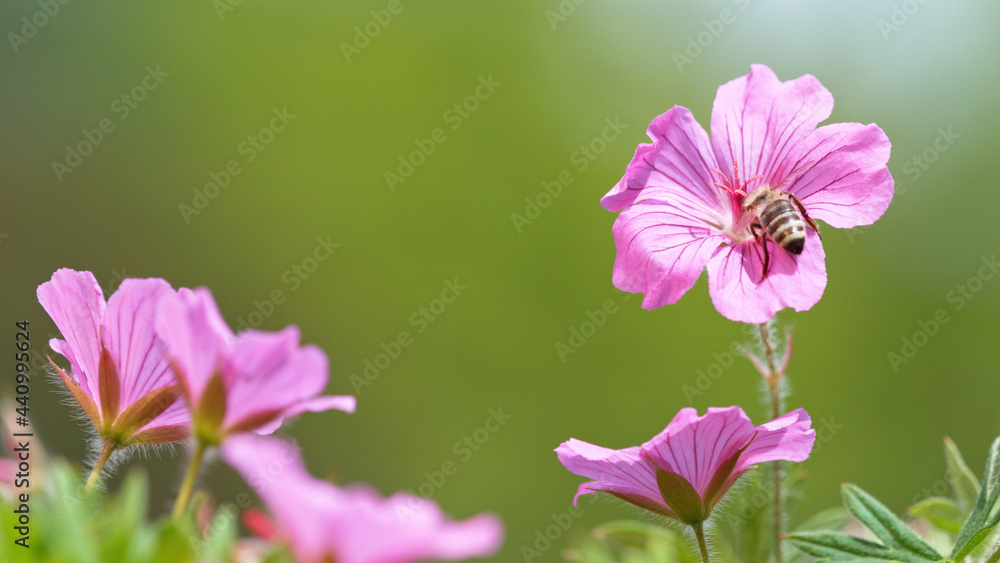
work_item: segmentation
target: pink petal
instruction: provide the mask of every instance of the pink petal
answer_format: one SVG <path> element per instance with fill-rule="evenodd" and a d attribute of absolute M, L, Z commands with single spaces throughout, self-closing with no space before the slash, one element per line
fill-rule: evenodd
<path fill-rule="evenodd" d="M 890 155 L 890 143 L 884 132 L 874 124 L 841 123 L 821 127 L 800 143 L 788 157 L 794 161 L 793 167 L 805 169 L 804 173 L 785 188 L 799 198 L 812 218 L 822 220 L 834 227 L 847 228 L 870 224 L 882 216 L 892 199 L 894 183 L 886 165 Z"/>
<path fill-rule="evenodd" d="M 644 294 L 643 308 L 654 309 L 662 305 L 675 303 L 693 286 L 716 249 L 728 240 L 712 227 L 671 205 L 655 200 L 647 200 L 635 204 L 620 213 L 613 226 L 617 251 L 613 274 L 613 285 L 625 291 Z"/>
<path fill-rule="evenodd" d="M 579 440 L 571 439 L 555 448 L 559 461 L 572 473 L 595 480 L 594 482 L 581 485 L 574 499 L 574 505 L 579 496 L 588 493 L 583 487 L 637 495 L 647 498 L 660 505 L 664 504 L 656 479 L 654 466 L 641 455 L 639 446 L 616 450 L 598 446 Z"/>
<path fill-rule="evenodd" d="M 323 412 L 329 410 L 338 410 L 349 413 L 354 413 L 356 408 L 356 396 L 321 396 L 315 398 L 300 401 L 283 410 L 280 416 L 258 427 L 255 432 L 262 435 L 270 434 L 279 428 L 285 419 L 294 417 L 305 412 Z"/>
<path fill-rule="evenodd" d="M 647 131 L 654 144 L 640 144 L 623 178 L 602 200 L 602 205 L 610 211 L 618 211 L 638 201 L 657 199 L 669 202 L 674 207 L 707 223 L 722 226 L 731 220 L 727 200 L 723 201 L 721 190 L 713 185 L 719 179 L 711 169 L 718 167 L 713 156 L 711 143 L 706 132 L 695 120 L 687 108 L 677 106 L 654 119 Z"/>
<path fill-rule="evenodd" d="M 281 412 L 297 407 L 300 402 L 312 398 L 324 389 L 328 380 L 328 361 L 324 352 L 314 345 L 298 348 L 299 331 L 294 325 L 276 333 L 249 330 L 241 333 L 226 364 L 225 371 L 228 401 L 224 424 L 227 428 L 236 426 L 246 419 L 271 411 Z"/>
<path fill-rule="evenodd" d="M 692 485 L 699 495 L 703 495 L 718 468 L 741 447 L 745 446 L 754 432 L 754 426 L 741 408 L 735 406 L 726 408 L 709 408 L 704 416 L 698 417 L 695 408 L 683 408 L 661 433 L 642 446 L 642 452 L 650 457 L 657 466 L 681 475 Z"/>
<path fill-rule="evenodd" d="M 157 334 L 165 346 L 165 355 L 177 370 L 176 376 L 193 403 L 192 408 L 199 404 L 200 397 L 211 376 L 222 369 L 221 363 L 231 345 L 232 333 L 223 319 L 209 290 L 203 287 L 193 290 L 182 288 L 175 294 L 166 296 L 161 300 L 155 324 Z"/>
<path fill-rule="evenodd" d="M 768 321 L 782 308 L 791 307 L 798 311 L 807 310 L 817 303 L 822 296 L 826 283 L 825 255 L 821 242 L 815 232 L 807 228 L 807 238 L 803 254 L 796 256 L 782 249 L 769 238 L 766 239 L 770 258 L 769 270 L 765 279 L 758 284 L 762 273 L 763 261 L 760 245 L 751 240 L 721 248 L 708 262 L 709 290 L 714 306 L 724 316 L 734 321 L 757 324 Z"/>
<path fill-rule="evenodd" d="M 800 408 L 756 428 L 757 435 L 751 444 L 741 456 L 734 472 L 739 473 L 758 463 L 777 460 L 800 462 L 808 458 L 815 442 L 816 432 L 811 426 L 811 419 L 806 411 Z"/>
<path fill-rule="evenodd" d="M 780 82 L 771 69 L 763 65 L 751 65 L 751 73 L 719 87 L 712 110 L 711 133 L 717 162 L 726 167 L 725 173 L 736 159 L 743 179 L 759 174 L 764 176 L 762 181 L 776 187 L 795 170 L 789 161 L 788 154 L 803 140 L 810 136 L 818 124 L 830 116 L 834 103 L 832 95 L 815 77 L 808 75 L 786 82 Z"/>
<path fill-rule="evenodd" d="M 147 279 L 125 279 L 109 300 L 102 324 L 102 338 L 118 371 L 121 391 L 121 411 L 148 393 L 175 383 L 174 377 L 162 353 L 161 344 L 157 340 L 154 328 L 154 318 L 159 300 L 164 296 L 172 294 L 173 290 L 167 282 L 161 279 L 151 278 Z"/>
<path fill-rule="evenodd" d="M 99 394 L 96 387 L 101 350 L 100 325 L 106 306 L 102 290 L 91 272 L 79 272 L 65 268 L 56 271 L 49 282 L 42 283 L 37 290 L 38 299 L 64 337 L 64 342 L 53 338 L 50 342 L 53 350 L 65 356 L 72 365 L 71 374 L 94 400 L 99 402 Z"/>

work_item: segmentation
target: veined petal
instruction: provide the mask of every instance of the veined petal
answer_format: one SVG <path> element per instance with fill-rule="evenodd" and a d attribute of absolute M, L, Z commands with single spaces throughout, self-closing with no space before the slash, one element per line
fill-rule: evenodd
<path fill-rule="evenodd" d="M 663 501 L 657 484 L 655 467 L 641 455 L 639 446 L 617 450 L 601 447 L 572 438 L 555 449 L 559 461 L 572 473 L 595 480 L 595 483 L 586 483 L 580 487 L 574 500 L 582 494 L 584 485 L 593 486 L 591 488 L 641 496 L 662 505 Z"/>
<path fill-rule="evenodd" d="M 711 129 L 716 161 L 728 167 L 736 160 L 745 178 L 760 174 L 764 176 L 762 181 L 774 187 L 795 170 L 788 159 L 789 152 L 812 133 L 818 124 L 830 116 L 834 103 L 832 95 L 813 75 L 805 75 L 794 80 L 781 83 L 770 68 L 764 65 L 751 65 L 751 73 L 719 87 L 712 110 Z"/>
<path fill-rule="evenodd" d="M 338 410 L 348 413 L 354 413 L 356 406 L 356 398 L 352 396 L 333 396 L 325 395 L 310 399 L 301 400 L 280 411 L 280 415 L 276 416 L 268 422 L 256 428 L 255 432 L 262 435 L 271 434 L 280 427 L 284 419 L 294 417 L 305 412 L 323 412 L 329 410 Z"/>
<path fill-rule="evenodd" d="M 647 200 L 635 204 L 620 213 L 613 226 L 613 230 L 617 251 L 613 274 L 613 285 L 625 291 L 644 294 L 643 307 L 649 309 L 676 302 L 693 286 L 716 249 L 728 240 L 714 228 L 669 204 L 655 200 Z"/>
<path fill-rule="evenodd" d="M 222 360 L 229 348 L 233 335 L 223 319 L 209 290 L 203 287 L 193 290 L 182 288 L 175 294 L 168 295 L 161 299 L 155 323 L 157 334 L 165 346 L 165 353 L 193 410 L 198 407 L 201 395 L 213 374 L 221 370 Z"/>
<path fill-rule="evenodd" d="M 763 270 L 763 255 L 760 245 L 751 239 L 722 248 L 708 263 L 709 291 L 714 305 L 722 315 L 734 321 L 756 324 L 768 321 L 782 308 L 791 307 L 798 311 L 807 310 L 817 303 L 822 296 L 826 283 L 825 255 L 821 242 L 815 232 L 806 228 L 807 238 L 802 255 L 796 256 L 782 249 L 769 238 L 765 239 L 769 254 L 769 266 L 766 278 L 758 284 Z"/>
<path fill-rule="evenodd" d="M 710 139 L 687 108 L 676 106 L 653 120 L 646 132 L 655 143 L 639 145 L 622 179 L 600 202 L 610 211 L 618 211 L 639 201 L 656 199 L 668 202 L 678 210 L 708 222 L 724 226 L 730 219 L 730 211 L 722 190 L 713 184 L 719 180 L 711 168 L 718 168 L 714 158 Z"/>
<path fill-rule="evenodd" d="M 117 370 L 120 381 L 120 403 L 123 410 L 150 392 L 175 384 L 174 378 L 164 357 L 155 333 L 154 320 L 160 298 L 174 292 L 169 284 L 160 278 L 126 279 L 109 299 L 102 323 L 102 339 Z"/>
<path fill-rule="evenodd" d="M 101 349 L 100 328 L 106 305 L 102 290 L 91 272 L 76 272 L 65 268 L 56 271 L 49 282 L 45 282 L 38 287 L 37 294 L 39 301 L 64 337 L 64 341 L 54 339 L 50 341 L 53 349 L 67 358 L 71 364 L 71 375 L 95 401 L 99 401 L 97 382 Z"/>
<path fill-rule="evenodd" d="M 816 432 L 811 426 L 811 418 L 804 409 L 799 408 L 758 427 L 756 437 L 740 458 L 736 468 L 737 473 L 744 471 L 754 464 L 777 460 L 800 462 L 808 458 L 815 442 Z"/>
<path fill-rule="evenodd" d="M 328 359 L 321 349 L 311 345 L 299 348 L 299 331 L 294 325 L 276 333 L 249 330 L 242 333 L 237 340 L 225 368 L 228 397 L 228 407 L 224 423 L 227 428 L 240 426 L 242 421 L 261 413 L 273 412 L 279 417 L 287 409 L 297 406 L 300 402 L 313 397 L 324 389 L 328 380 Z"/>
<path fill-rule="evenodd" d="M 642 453 L 648 456 L 658 466 L 679 475 L 688 481 L 699 495 L 703 496 L 718 468 L 734 453 L 747 444 L 754 432 L 753 424 L 739 406 L 724 408 L 709 408 L 704 416 L 699 417 L 693 408 L 683 408 L 662 432 L 641 446 Z"/>
<path fill-rule="evenodd" d="M 800 199 L 812 218 L 821 220 L 837 228 L 848 228 L 870 224 L 883 215 L 893 196 L 894 182 L 887 167 L 891 146 L 886 134 L 875 124 L 840 123 L 825 126 L 816 130 L 789 155 L 794 167 L 804 169 L 803 173 L 783 189 L 794 194 Z"/>

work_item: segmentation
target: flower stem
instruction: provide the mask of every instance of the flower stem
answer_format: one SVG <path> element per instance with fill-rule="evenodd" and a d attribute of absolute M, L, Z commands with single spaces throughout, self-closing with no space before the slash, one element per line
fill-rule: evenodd
<path fill-rule="evenodd" d="M 704 563 L 710 563 L 710 558 L 706 542 L 702 522 L 697 523 L 692 525 L 699 544 L 699 546 Z"/>
<path fill-rule="evenodd" d="M 91 492 L 97 483 L 109 458 L 118 445 L 116 441 L 112 439 L 107 439 L 88 479 L 85 486 L 85 490 L 87 493 Z"/>
<path fill-rule="evenodd" d="M 194 486 L 207 445 L 199 440 L 196 446 L 173 508 L 172 517 L 175 520 L 179 519 L 183 514 L 186 508 Z"/>
<path fill-rule="evenodd" d="M 771 415 L 772 419 L 780 417 L 784 409 L 782 391 L 782 373 L 778 370 L 775 360 L 774 346 L 771 340 L 769 328 L 766 323 L 759 325 L 761 342 L 765 353 L 765 359 L 769 373 L 766 377 L 770 397 Z M 780 461 L 772 461 L 773 487 L 773 511 L 772 542 L 774 559 L 775 563 L 783 563 L 783 555 L 781 549 L 781 538 L 783 534 L 784 517 L 783 510 L 782 470 Z"/>

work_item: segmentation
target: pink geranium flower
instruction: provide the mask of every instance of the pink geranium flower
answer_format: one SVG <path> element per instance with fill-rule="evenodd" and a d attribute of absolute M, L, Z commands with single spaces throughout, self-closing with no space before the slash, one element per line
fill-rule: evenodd
<path fill-rule="evenodd" d="M 107 455 L 121 446 L 158 444 L 183 440 L 189 433 L 189 418 L 182 402 L 178 400 L 180 393 L 154 333 L 153 319 L 159 299 L 175 293 L 163 279 L 125 279 L 106 303 L 101 289 L 92 273 L 61 269 L 37 289 L 38 299 L 65 339 L 50 340 L 51 348 L 68 359 L 71 367 L 68 373 L 56 366 L 61 379 L 103 440 Z"/>
<path fill-rule="evenodd" d="M 232 438 L 222 445 L 222 457 L 252 485 L 274 516 L 273 537 L 284 540 L 300 563 L 405 563 L 426 560 L 454 560 L 492 555 L 502 543 L 502 525 L 493 515 L 482 514 L 461 522 L 448 521 L 434 502 L 400 492 L 386 499 L 368 486 L 338 487 L 309 475 L 295 446 L 277 439 L 246 435 Z M 272 529 L 258 521 L 254 528 Z"/>
<path fill-rule="evenodd" d="M 322 350 L 313 345 L 299 347 L 300 331 L 293 325 L 279 332 L 247 330 L 236 337 L 224 321 L 209 290 L 199 288 L 194 290 L 183 289 L 161 302 L 156 322 L 156 330 L 165 347 L 166 353 L 190 409 L 194 431 L 200 442 L 217 445 L 229 434 L 252 431 L 267 435 L 278 428 L 283 419 L 308 411 L 318 412 L 333 409 L 354 412 L 355 398 L 351 396 L 318 396 L 328 382 L 328 360 Z"/>
<path fill-rule="evenodd" d="M 816 127 L 831 115 L 833 96 L 812 75 L 781 83 L 767 66 L 753 65 L 750 74 L 719 87 L 711 117 L 711 140 L 686 107 L 676 106 L 654 120 L 647 130 L 653 144 L 640 144 L 622 179 L 601 201 L 609 211 L 621 211 L 613 227 L 617 250 L 612 280 L 619 289 L 644 295 L 643 308 L 650 309 L 677 302 L 707 268 L 710 297 L 719 312 L 733 321 L 764 323 L 785 306 L 805 311 L 818 302 L 826 286 L 825 254 L 817 231 L 808 225 L 808 218 L 821 220 L 834 227 L 847 228 L 874 223 L 885 211 L 893 195 L 893 181 L 886 166 L 891 146 L 884 132 L 874 124 L 842 123 Z M 766 205 L 749 206 L 749 195 L 765 186 L 795 207 L 772 227 L 786 226 L 785 232 L 767 233 L 768 220 L 759 220 Z M 774 240 L 788 234 L 784 249 Z M 764 271 L 765 249 L 769 267 Z"/>
<path fill-rule="evenodd" d="M 662 432 L 643 445 L 618 450 L 608 449 L 574 439 L 564 442 L 555 450 L 561 463 L 571 472 L 596 480 L 581 484 L 574 499 L 574 505 L 581 495 L 604 491 L 647 510 L 692 525 L 700 524 L 708 517 L 712 509 L 741 475 L 759 463 L 780 460 L 800 462 L 809 456 L 816 437 L 809 416 L 803 409 L 798 409 L 762 425 L 755 427 L 740 407 L 734 406 L 726 408 L 711 408 L 700 418 L 694 408 L 683 408 Z"/>

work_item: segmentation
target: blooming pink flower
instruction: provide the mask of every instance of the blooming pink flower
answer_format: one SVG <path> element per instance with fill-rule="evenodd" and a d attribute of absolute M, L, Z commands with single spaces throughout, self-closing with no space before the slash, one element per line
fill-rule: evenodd
<path fill-rule="evenodd" d="M 322 350 L 312 344 L 299 348 L 300 333 L 294 324 L 279 332 L 248 330 L 235 337 L 222 317 L 209 289 L 199 288 L 194 290 L 183 289 L 161 302 L 156 322 L 156 331 L 164 344 L 168 358 L 189 406 L 195 433 L 205 443 L 218 444 L 229 434 L 252 431 L 266 435 L 278 428 L 283 419 L 308 411 L 317 412 L 334 409 L 353 413 L 356 399 L 352 396 L 317 396 L 328 383 L 328 360 Z"/>
<path fill-rule="evenodd" d="M 453 560 L 491 555 L 502 543 L 502 525 L 493 515 L 482 514 L 461 522 L 448 521 L 434 502 L 399 492 L 386 500 L 368 486 L 338 487 L 309 475 L 295 447 L 279 439 L 245 435 L 231 438 L 221 448 L 222 457 L 254 487 L 274 517 L 277 537 L 285 540 L 299 562 L 308 563 L 335 561 L 339 563 L 405 563 L 430 559 Z"/>
<path fill-rule="evenodd" d="M 564 442 L 555 450 L 561 463 L 571 472 L 596 480 L 579 485 L 574 504 L 581 495 L 604 491 L 647 510 L 690 524 L 696 524 L 705 520 L 714 506 L 741 475 L 759 463 L 776 460 L 803 461 L 809 456 L 816 437 L 809 416 L 803 409 L 798 409 L 762 425 L 755 427 L 740 407 L 709 408 L 701 418 L 693 408 L 683 408 L 661 433 L 642 445 L 619 450 L 604 448 L 574 439 Z"/>
<path fill-rule="evenodd" d="M 805 311 L 819 301 L 826 284 L 825 255 L 817 232 L 807 226 L 800 255 L 784 249 L 754 224 L 763 208 L 743 210 L 747 194 L 764 186 L 796 196 L 809 216 L 841 229 L 874 223 L 885 211 L 893 194 L 893 181 L 886 166 L 891 146 L 884 132 L 874 124 L 842 123 L 816 127 L 832 113 L 833 97 L 812 75 L 781 83 L 767 66 L 753 65 L 750 74 L 719 87 L 712 111 L 711 140 L 686 107 L 676 106 L 652 121 L 647 131 L 653 143 L 640 145 L 618 184 L 601 200 L 605 209 L 621 212 L 613 227 L 617 250 L 612 282 L 622 290 L 644 294 L 643 308 L 652 309 L 677 302 L 694 284 L 707 266 L 710 295 L 717 310 L 731 320 L 762 324 L 785 306 Z M 764 243 L 770 260 L 764 275 Z"/>
<path fill-rule="evenodd" d="M 38 299 L 64 337 L 49 341 L 52 349 L 66 357 L 71 365 L 70 373 L 56 367 L 65 385 L 93 424 L 99 436 L 119 446 L 165 443 L 185 439 L 189 430 L 189 416 L 179 398 L 180 394 L 154 334 L 152 319 L 159 300 L 175 293 L 163 279 L 125 279 L 106 303 L 101 289 L 92 273 L 61 269 L 37 289 Z"/>

